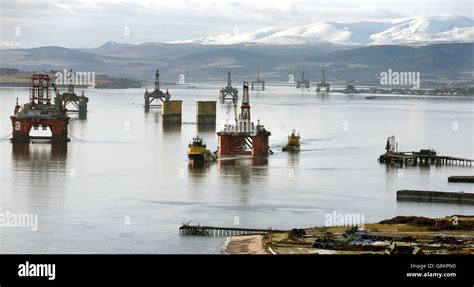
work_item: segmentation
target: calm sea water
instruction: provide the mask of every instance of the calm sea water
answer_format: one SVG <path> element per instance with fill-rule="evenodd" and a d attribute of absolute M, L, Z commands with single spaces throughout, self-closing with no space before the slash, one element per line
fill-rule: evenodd
<path fill-rule="evenodd" d="M 201 84 L 194 88 L 169 86 L 172 98 L 183 100 L 183 125 L 179 128 L 163 128 L 158 108 L 145 113 L 143 107 L 143 89 L 115 90 L 87 90 L 86 95 L 90 98 L 88 120 L 80 120 L 73 114 L 70 126 L 71 143 L 59 146 L 46 143 L 14 145 L 8 140 L 11 130 L 9 117 L 12 113 L 16 96 L 23 103 L 27 101 L 29 90 L 20 88 L 0 88 L 0 212 L 38 214 L 39 226 L 37 232 L 19 228 L 0 228 L 0 253 L 221 253 L 223 239 L 180 236 L 177 231 L 181 223 L 186 222 L 225 226 L 288 228 L 324 225 L 326 213 L 362 213 L 367 223 L 399 215 L 440 216 L 455 214 L 474 214 L 474 207 L 466 205 L 396 202 L 396 191 L 400 189 L 418 189 L 474 192 L 472 185 L 446 182 L 449 175 L 473 175 L 473 169 L 468 167 L 405 167 L 402 171 L 379 164 L 376 159 L 384 150 L 386 138 L 395 133 L 400 149 L 409 151 L 432 147 L 441 154 L 473 158 L 474 102 L 467 98 L 410 98 L 366 100 L 364 95 L 350 95 L 332 94 L 323 96 L 289 87 L 268 86 L 266 92 L 251 92 L 252 118 L 260 120 L 272 134 L 270 141 L 274 154 L 265 159 L 228 160 L 198 168 L 187 165 L 186 146 L 198 132 L 212 150 L 216 149 L 216 131 L 234 118 L 231 104 L 218 104 L 217 129 L 198 131 L 195 123 L 195 100 L 217 100 L 219 86 Z M 301 133 L 302 151 L 298 154 L 281 153 L 281 148 L 294 127 Z"/>

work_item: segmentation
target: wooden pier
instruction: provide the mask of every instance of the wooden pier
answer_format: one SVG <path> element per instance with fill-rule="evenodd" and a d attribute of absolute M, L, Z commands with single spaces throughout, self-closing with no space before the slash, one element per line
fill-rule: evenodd
<path fill-rule="evenodd" d="M 474 204 L 474 193 L 454 192 L 435 191 L 413 190 L 397 190 L 397 200 L 402 201 L 423 201 L 434 202 L 447 203 L 470 204 Z"/>
<path fill-rule="evenodd" d="M 179 233 L 182 235 L 188 235 L 211 236 L 227 236 L 244 235 L 265 234 L 273 232 L 282 232 L 281 230 L 265 229 L 240 228 L 221 227 L 205 226 L 184 224 L 179 227 Z"/>
<path fill-rule="evenodd" d="M 474 183 L 474 176 L 449 176 L 448 178 L 448 182 L 455 182 L 470 183 Z"/>

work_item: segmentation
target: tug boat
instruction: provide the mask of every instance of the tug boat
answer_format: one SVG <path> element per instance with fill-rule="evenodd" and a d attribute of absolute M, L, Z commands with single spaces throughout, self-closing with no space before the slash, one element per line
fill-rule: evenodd
<path fill-rule="evenodd" d="M 193 141 L 188 145 L 187 153 L 188 155 L 188 159 L 192 162 L 203 162 L 214 161 L 218 158 L 217 157 L 216 155 L 211 153 L 209 149 L 206 148 L 206 145 L 201 137 L 197 136 L 193 137 Z"/>
<path fill-rule="evenodd" d="M 300 137 L 299 132 L 297 135 L 295 130 L 293 130 L 292 134 L 288 136 L 288 141 L 286 145 L 282 148 L 282 151 L 287 151 L 291 152 L 300 151 L 300 144 L 299 139 L 300 141 Z"/>

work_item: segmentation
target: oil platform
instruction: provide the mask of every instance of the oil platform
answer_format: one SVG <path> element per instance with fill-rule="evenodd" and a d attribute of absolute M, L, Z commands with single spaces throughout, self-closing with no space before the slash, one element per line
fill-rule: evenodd
<path fill-rule="evenodd" d="M 264 91 L 265 89 L 265 81 L 260 76 L 260 71 L 261 70 L 257 69 L 257 76 L 255 80 L 251 81 L 251 90 L 257 90 Z"/>
<path fill-rule="evenodd" d="M 322 77 L 321 82 L 317 83 L 316 92 L 325 91 L 325 92 L 329 92 L 330 88 L 330 84 L 326 83 L 325 78 L 325 72 L 323 69 L 322 73 Z"/>
<path fill-rule="evenodd" d="M 271 152 L 269 148 L 269 136 L 272 134 L 263 127 L 258 120 L 256 127 L 251 120 L 248 82 L 244 82 L 243 87 L 243 95 L 240 115 L 237 118 L 237 101 L 234 102 L 235 125 L 225 124 L 224 129 L 218 132 L 218 155 L 244 155 L 261 156 L 266 155 Z"/>
<path fill-rule="evenodd" d="M 310 86 L 310 85 L 309 81 L 304 79 L 304 71 L 303 71 L 301 76 L 301 80 L 297 80 L 296 83 L 296 88 L 309 88 Z"/>
<path fill-rule="evenodd" d="M 84 96 L 84 91 L 82 91 L 82 95 L 78 96 L 74 91 L 74 84 L 68 84 L 68 89 L 67 93 L 60 94 L 56 86 L 55 87 L 54 83 L 51 84 L 54 89 L 56 96 L 55 100 L 55 104 L 59 106 L 60 109 L 69 112 L 77 112 L 79 115 L 79 119 L 83 119 L 87 118 L 87 105 L 89 100 L 88 97 Z M 71 69 L 70 71 L 71 75 L 73 74 Z M 67 108 L 71 106 L 73 107 L 71 109 Z"/>
<path fill-rule="evenodd" d="M 68 126 L 70 118 L 66 115 L 66 111 L 62 108 L 62 104 L 58 104 L 58 100 L 56 97 L 54 105 L 52 102 L 50 91 L 52 85 L 51 80 L 47 74 L 34 74 L 30 81 L 30 90 L 29 103 L 20 106 L 17 99 L 16 105 L 14 111 L 14 115 L 10 117 L 12 125 L 12 142 L 28 142 L 32 139 L 51 139 L 51 142 L 68 142 Z M 49 127 L 52 136 L 30 136 L 30 129 L 39 130 L 40 126 L 43 131 L 47 131 Z"/>
<path fill-rule="evenodd" d="M 223 102 L 227 99 L 230 99 L 234 101 L 235 102 L 237 102 L 238 98 L 238 92 L 237 88 L 232 86 L 231 83 L 231 72 L 228 72 L 228 76 L 227 85 L 226 87 L 222 87 L 220 91 L 220 96 L 219 98 L 221 102 Z"/>
<path fill-rule="evenodd" d="M 144 108 L 145 106 L 145 110 L 149 110 L 150 107 L 155 106 L 160 106 L 160 104 L 154 105 L 151 104 L 155 101 L 156 101 L 160 100 L 161 102 L 168 101 L 169 101 L 170 97 L 169 91 L 164 92 L 160 90 L 160 82 L 159 75 L 160 77 L 159 70 L 157 70 L 155 76 L 155 87 L 154 91 L 150 92 L 146 91 L 144 95 L 145 103 Z"/>

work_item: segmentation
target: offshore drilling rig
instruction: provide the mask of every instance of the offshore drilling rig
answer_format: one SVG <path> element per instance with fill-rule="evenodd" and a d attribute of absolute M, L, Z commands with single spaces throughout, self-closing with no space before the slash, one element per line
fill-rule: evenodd
<path fill-rule="evenodd" d="M 160 106 L 158 105 L 152 105 L 152 104 L 156 99 L 156 101 L 160 100 L 161 102 L 168 101 L 169 101 L 170 97 L 169 91 L 167 89 L 166 93 L 162 92 L 160 88 L 159 70 L 156 70 L 155 79 L 155 87 L 154 91 L 150 92 L 146 91 L 144 95 L 145 102 L 144 106 L 146 111 L 147 110 L 152 106 Z"/>
<path fill-rule="evenodd" d="M 317 83 L 317 85 L 316 92 L 320 92 L 322 90 L 328 92 L 329 92 L 330 86 L 330 84 L 325 82 L 325 72 L 326 71 L 322 70 L 322 77 L 321 82 Z"/>
<path fill-rule="evenodd" d="M 30 90 L 29 103 L 25 104 L 21 107 L 18 102 L 18 97 L 14 111 L 14 115 L 10 117 L 12 125 L 12 142 L 28 142 L 32 139 L 41 138 L 47 138 L 54 142 L 65 142 L 69 141 L 68 134 L 68 126 L 70 118 L 66 115 L 66 111 L 61 104 L 57 104 L 60 100 L 56 97 L 53 105 L 50 92 L 52 84 L 48 74 L 34 74 L 30 81 Z M 44 132 L 50 129 L 51 133 L 51 137 L 35 136 L 30 136 L 31 129 L 38 130 L 40 126 Z"/>
<path fill-rule="evenodd" d="M 225 124 L 224 129 L 218 132 L 218 155 L 246 155 L 259 156 L 266 155 L 271 152 L 269 148 L 269 136 L 272 134 L 263 127 L 258 120 L 256 127 L 251 120 L 248 82 L 244 82 L 243 87 L 243 95 L 240 115 L 237 118 L 237 101 L 234 100 L 235 125 Z"/>
<path fill-rule="evenodd" d="M 260 71 L 261 70 L 257 69 L 257 75 L 256 79 L 251 81 L 251 90 L 259 90 L 264 91 L 265 89 L 265 80 L 260 77 Z"/>
<path fill-rule="evenodd" d="M 297 80 L 296 83 L 296 88 L 309 88 L 310 86 L 310 85 L 309 81 L 304 79 L 304 70 L 302 73 L 301 80 Z"/>
<path fill-rule="evenodd" d="M 235 103 L 238 99 L 238 92 L 237 88 L 232 86 L 231 83 L 231 72 L 228 72 L 228 76 L 227 85 L 226 87 L 222 87 L 220 91 L 220 96 L 219 98 L 222 103 L 224 101 L 229 98 L 228 97 L 234 101 Z"/>
<path fill-rule="evenodd" d="M 88 97 L 84 96 L 84 91 L 82 91 L 82 95 L 78 96 L 74 91 L 74 84 L 72 83 L 68 84 L 68 89 L 67 93 L 60 94 L 57 88 L 54 83 L 50 83 L 54 89 L 56 96 L 55 100 L 55 104 L 59 106 L 60 109 L 69 112 L 78 112 L 79 116 L 79 119 L 83 119 L 87 118 L 87 105 L 89 100 Z M 68 106 L 72 106 L 74 108 L 69 109 Z M 69 74 L 73 75 L 72 69 Z"/>

